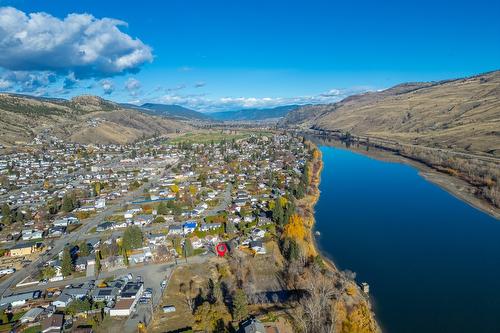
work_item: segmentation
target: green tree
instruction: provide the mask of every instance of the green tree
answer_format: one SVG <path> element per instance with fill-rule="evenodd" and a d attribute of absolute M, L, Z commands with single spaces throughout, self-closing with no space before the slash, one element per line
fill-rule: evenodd
<path fill-rule="evenodd" d="M 89 300 L 87 299 L 75 299 L 70 303 L 66 309 L 66 313 L 70 315 L 74 315 L 78 313 L 83 313 L 88 311 L 91 310 L 92 306 Z"/>
<path fill-rule="evenodd" d="M 184 253 L 186 257 L 192 256 L 194 253 L 193 244 L 192 246 L 191 240 L 187 238 L 184 243 Z"/>
<path fill-rule="evenodd" d="M 282 208 L 280 197 L 277 197 L 275 201 L 272 213 L 272 217 L 273 221 L 280 225 L 282 225 L 284 221 L 284 215 L 283 206 Z"/>
<path fill-rule="evenodd" d="M 165 215 L 169 214 L 169 210 L 170 211 L 166 203 L 164 202 L 162 202 L 158 205 L 157 210 L 158 215 Z"/>
<path fill-rule="evenodd" d="M 43 279 L 50 279 L 55 276 L 56 276 L 56 272 L 55 268 L 51 266 L 46 266 L 48 267 L 44 267 L 41 272 L 41 275 Z"/>
<path fill-rule="evenodd" d="M 128 266 L 129 265 L 129 261 L 127 253 L 127 251 L 124 247 L 122 250 L 123 261 L 124 265 Z"/>
<path fill-rule="evenodd" d="M 101 269 L 101 258 L 100 251 L 96 251 L 95 254 L 95 275 L 98 275 Z"/>
<path fill-rule="evenodd" d="M 143 243 L 143 234 L 140 228 L 136 226 L 129 226 L 131 227 L 127 227 L 123 235 L 122 243 L 122 247 L 127 251 L 128 251 L 142 247 Z"/>
<path fill-rule="evenodd" d="M 83 241 L 83 242 L 79 244 L 79 256 L 84 257 L 85 257 L 90 255 L 90 251 L 88 243 L 85 241 Z"/>
<path fill-rule="evenodd" d="M 2 214 L 2 222 L 8 224 L 10 224 L 11 220 L 11 215 L 10 217 L 11 211 L 9 205 L 6 203 L 5 202 L 2 206 L 1 212 Z"/>
<path fill-rule="evenodd" d="M 299 246 L 295 240 L 291 238 L 286 238 L 283 243 L 283 247 L 285 258 L 289 261 L 300 259 L 299 258 L 301 254 L 301 251 Z"/>
<path fill-rule="evenodd" d="M 232 304 L 232 311 L 233 319 L 239 321 L 245 319 L 248 315 L 248 304 L 247 297 L 244 291 L 240 289 L 237 289 L 233 297 Z"/>
<path fill-rule="evenodd" d="M 65 195 L 64 195 L 62 203 L 62 210 L 65 212 L 70 212 L 76 207 L 74 207 L 72 198 L 67 194 Z"/>
<path fill-rule="evenodd" d="M 64 277 L 71 275 L 71 274 L 73 270 L 73 264 L 69 246 L 67 246 L 63 251 L 63 255 L 61 263 L 61 272 Z"/>
<path fill-rule="evenodd" d="M 212 296 L 216 304 L 217 303 L 221 303 L 222 305 L 224 298 L 223 300 L 223 295 L 221 283 L 218 281 L 213 284 L 212 291 Z"/>

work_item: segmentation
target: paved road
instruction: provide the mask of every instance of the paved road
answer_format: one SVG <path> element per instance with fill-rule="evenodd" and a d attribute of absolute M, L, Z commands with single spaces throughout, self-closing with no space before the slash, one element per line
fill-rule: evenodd
<path fill-rule="evenodd" d="M 231 193 L 233 185 L 229 182 L 226 188 L 223 193 L 222 197 L 218 205 L 215 207 L 204 212 L 203 216 L 209 216 L 217 214 L 218 212 L 222 210 L 226 210 L 230 205 L 232 201 Z"/>
<path fill-rule="evenodd" d="M 36 273 L 39 265 L 41 265 L 53 256 L 63 250 L 67 243 L 75 243 L 80 239 L 82 239 L 88 235 L 90 230 L 106 219 L 108 217 L 114 214 L 121 209 L 123 204 L 130 201 L 135 197 L 142 194 L 144 187 L 149 184 L 157 182 L 161 176 L 152 177 L 149 183 L 143 185 L 134 191 L 129 192 L 123 196 L 114 201 L 114 204 L 110 206 L 103 211 L 98 213 L 89 219 L 85 220 L 85 224 L 74 232 L 66 236 L 54 241 L 54 244 L 49 254 L 45 253 L 41 255 L 27 267 L 20 270 L 11 275 L 0 283 L 0 296 L 3 296 L 7 290 L 29 276 Z M 168 168 L 165 173 L 171 170 L 177 163 L 175 163 Z"/>

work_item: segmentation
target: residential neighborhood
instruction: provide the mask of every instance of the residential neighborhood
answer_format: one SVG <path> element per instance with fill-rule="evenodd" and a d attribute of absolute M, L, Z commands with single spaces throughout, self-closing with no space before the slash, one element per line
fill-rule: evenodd
<path fill-rule="evenodd" d="M 51 332 L 91 330 L 102 331 L 118 323 L 126 332 L 149 329 L 169 316 L 177 316 L 176 309 L 168 299 L 169 282 L 178 270 L 200 265 L 223 267 L 224 254 L 216 249 L 222 243 L 229 254 L 253 258 L 275 256 L 276 222 L 276 205 L 287 214 L 291 214 L 286 196 L 301 196 L 303 176 L 310 153 L 302 138 L 276 133 L 250 134 L 243 139 L 194 143 L 172 142 L 159 137 L 127 145 L 86 145 L 57 142 L 33 142 L 29 149 L 14 151 L 2 156 L 0 162 L 1 206 L 0 309 L 18 319 L 9 322 L 11 329 L 18 331 Z M 264 327 L 257 319 L 241 322 L 243 332 L 250 332 L 248 326 Z"/>

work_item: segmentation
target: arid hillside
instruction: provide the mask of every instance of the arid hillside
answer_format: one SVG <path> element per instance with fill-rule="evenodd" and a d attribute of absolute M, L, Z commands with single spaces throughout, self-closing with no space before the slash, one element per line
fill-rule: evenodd
<path fill-rule="evenodd" d="M 28 143 L 38 136 L 52 137 L 73 142 L 88 143 L 125 143 L 156 134 L 167 134 L 179 131 L 184 132 L 190 125 L 170 119 L 145 114 L 136 110 L 124 108 L 114 103 L 95 96 L 79 96 L 70 100 L 34 98 L 29 96 L 6 94 L 0 94 L 0 144 L 8 146 L 18 143 Z"/>
<path fill-rule="evenodd" d="M 372 92 L 349 97 L 335 104 L 309 106 L 290 112 L 279 125 L 291 127 L 313 128 L 344 131 L 357 135 L 361 135 L 420 145 L 493 156 L 500 156 L 500 70 L 468 78 L 436 82 L 403 84 L 380 92 Z"/>

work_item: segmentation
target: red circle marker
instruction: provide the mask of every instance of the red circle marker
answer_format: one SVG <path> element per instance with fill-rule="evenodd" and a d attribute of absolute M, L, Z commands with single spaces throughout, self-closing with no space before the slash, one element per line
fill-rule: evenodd
<path fill-rule="evenodd" d="M 218 256 L 223 257 L 227 251 L 227 247 L 225 243 L 219 243 L 216 247 L 216 249 Z"/>

